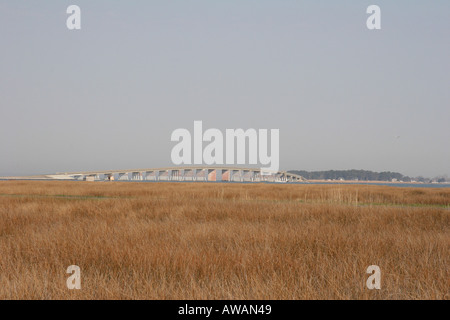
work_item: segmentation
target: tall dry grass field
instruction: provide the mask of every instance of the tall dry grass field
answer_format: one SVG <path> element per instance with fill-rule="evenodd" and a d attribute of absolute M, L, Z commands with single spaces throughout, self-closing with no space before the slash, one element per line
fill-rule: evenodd
<path fill-rule="evenodd" d="M 285 185 L 263 184 L 89 182 L 0 181 L 0 299 L 449 299 L 450 189 L 401 188 L 359 185 Z M 369 264 L 381 267 L 381 290 L 367 290 L 365 283 L 368 276 L 365 272 Z M 82 290 L 69 290 L 66 285 L 68 265 L 78 265 L 81 269 Z"/>

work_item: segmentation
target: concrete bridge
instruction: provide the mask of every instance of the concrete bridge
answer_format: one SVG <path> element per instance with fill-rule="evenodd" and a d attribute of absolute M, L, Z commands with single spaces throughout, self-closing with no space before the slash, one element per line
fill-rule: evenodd
<path fill-rule="evenodd" d="M 265 172 L 258 168 L 220 167 L 169 167 L 167 168 L 139 169 L 121 170 L 92 171 L 86 172 L 73 172 L 59 173 L 54 176 L 60 179 L 71 179 L 85 181 L 108 181 L 117 180 L 121 181 L 125 180 L 132 181 L 225 181 L 232 182 L 278 182 L 282 183 L 291 182 L 301 182 L 306 180 L 301 176 L 284 171 L 274 172 Z"/>

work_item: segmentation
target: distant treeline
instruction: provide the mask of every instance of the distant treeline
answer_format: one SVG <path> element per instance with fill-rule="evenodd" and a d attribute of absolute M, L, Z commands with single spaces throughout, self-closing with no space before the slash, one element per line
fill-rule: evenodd
<path fill-rule="evenodd" d="M 376 172 L 364 170 L 338 170 L 318 171 L 314 171 L 310 172 L 302 170 L 293 170 L 288 172 L 300 175 L 309 180 L 336 180 L 340 179 L 349 180 L 372 181 L 392 181 L 394 178 L 398 181 L 410 182 L 412 179 L 409 177 L 396 172 Z M 415 180 L 420 182 L 420 177 Z M 427 179 L 421 178 L 425 181 Z"/>
<path fill-rule="evenodd" d="M 395 178 L 397 181 L 410 182 L 412 181 L 428 183 L 433 182 L 440 182 L 438 183 L 450 182 L 450 178 L 447 176 L 440 176 L 433 178 L 415 177 L 411 177 L 405 176 L 400 173 L 396 172 L 376 172 L 365 170 L 339 170 L 317 171 L 312 171 L 312 172 L 301 170 L 291 170 L 290 173 L 298 174 L 309 180 L 337 180 L 342 179 L 347 180 L 370 181 L 391 181 Z"/>

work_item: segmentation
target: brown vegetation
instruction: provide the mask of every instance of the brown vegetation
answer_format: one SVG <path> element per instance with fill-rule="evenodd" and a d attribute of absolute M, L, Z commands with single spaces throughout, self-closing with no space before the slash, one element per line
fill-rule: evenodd
<path fill-rule="evenodd" d="M 0 181 L 0 299 L 449 299 L 449 224 L 450 188 L 405 188 L 357 185 L 286 185 L 264 184 L 83 182 Z M 81 267 L 82 290 L 68 290 L 66 286 L 66 267 L 74 264 Z M 365 287 L 367 266 L 376 264 L 381 268 L 381 290 L 369 290 Z"/>

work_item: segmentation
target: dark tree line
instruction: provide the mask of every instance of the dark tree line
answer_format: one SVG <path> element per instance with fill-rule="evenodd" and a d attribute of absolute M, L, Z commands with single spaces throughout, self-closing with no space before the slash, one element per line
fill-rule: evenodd
<path fill-rule="evenodd" d="M 349 180 L 372 181 L 392 181 L 392 179 L 396 179 L 399 181 L 410 182 L 411 178 L 396 172 L 376 172 L 364 170 L 338 170 L 318 171 L 314 171 L 310 172 L 302 170 L 293 170 L 288 172 L 300 175 L 309 180 L 329 180 L 327 179 L 336 180 L 340 179 Z"/>

